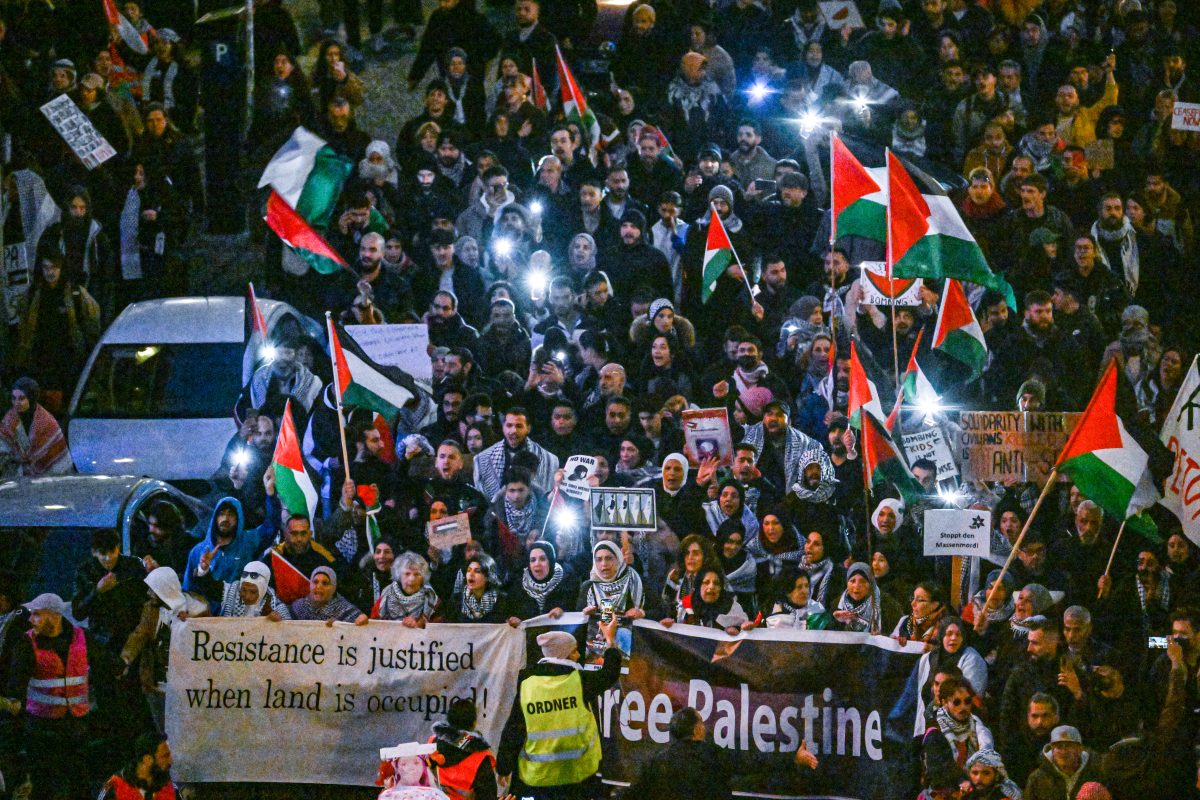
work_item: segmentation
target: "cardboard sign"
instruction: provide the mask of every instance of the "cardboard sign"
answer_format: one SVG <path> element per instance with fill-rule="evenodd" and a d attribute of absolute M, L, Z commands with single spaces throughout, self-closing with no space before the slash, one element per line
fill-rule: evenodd
<path fill-rule="evenodd" d="M 860 283 L 863 293 L 862 304 L 878 306 L 920 306 L 919 290 L 923 281 L 919 278 L 914 279 L 894 277 L 889 280 L 885 262 L 865 261 L 860 264 Z"/>
<path fill-rule="evenodd" d="M 918 459 L 925 458 L 935 462 L 937 466 L 936 480 L 940 481 L 958 477 L 959 471 L 953 453 L 940 427 L 934 426 L 925 428 L 916 432 L 902 434 L 903 444 L 907 458 L 910 464 Z"/>
<path fill-rule="evenodd" d="M 398 367 L 416 379 L 428 382 L 432 380 L 432 366 L 428 351 L 429 339 L 427 326 L 423 324 L 387 324 L 383 325 L 346 325 L 345 329 L 368 356 L 381 365 Z"/>
<path fill-rule="evenodd" d="M 83 112 L 68 95 L 62 94 L 40 107 L 41 112 L 83 163 L 88 170 L 92 170 L 116 155 L 115 149 L 97 130 Z"/>
<path fill-rule="evenodd" d="M 932 509 L 924 512 L 924 556 L 976 556 L 986 558 L 990 556 L 991 510 L 964 509 Z"/>
<path fill-rule="evenodd" d="M 563 480 L 559 486 L 560 491 L 570 497 L 577 500 L 584 500 L 588 495 L 591 489 L 588 479 L 596 474 L 597 468 L 597 459 L 591 456 L 581 455 L 572 455 L 567 460 L 563 468 Z"/>
<path fill-rule="evenodd" d="M 5 244 L 2 253 L 2 263 L 0 263 L 0 284 L 3 288 L 3 307 L 0 307 L 0 313 L 3 313 L 8 324 L 17 324 L 20 299 L 28 292 L 31 281 L 31 275 L 25 243 Z"/>
<path fill-rule="evenodd" d="M 1176 101 L 1174 105 L 1172 116 L 1172 129 L 1196 132 L 1200 132 L 1200 104 L 1181 102 Z"/>
<path fill-rule="evenodd" d="M 682 411 L 682 426 L 684 437 L 684 452 L 691 466 L 698 467 L 703 462 L 714 456 L 718 458 L 720 467 L 732 465 L 733 445 L 726 408 L 689 410 Z"/>
<path fill-rule="evenodd" d="M 965 479 L 1002 482 L 1027 481 L 1044 484 L 1079 417 L 1080 413 L 1070 412 L 963 411 L 960 415 L 961 432 L 957 448 Z"/>
<path fill-rule="evenodd" d="M 604 487 L 591 489 L 588 503 L 590 526 L 592 530 L 653 531 L 657 530 L 657 517 L 654 490 L 650 488 L 611 488 Z"/>
<path fill-rule="evenodd" d="M 1200 357 L 1194 359 L 1169 412 L 1166 416 L 1159 439 L 1174 457 L 1174 466 L 1170 476 L 1164 483 L 1164 495 L 1161 504 L 1177 516 L 1186 535 L 1195 544 L 1200 544 L 1200 466 L 1197 462 L 1200 456 Z"/>
<path fill-rule="evenodd" d="M 454 546 L 467 543 L 471 537 L 469 518 L 466 512 L 426 523 L 426 535 L 431 546 L 441 549 L 448 549 Z"/>
<path fill-rule="evenodd" d="M 845 27 L 849 27 L 853 29 L 860 29 L 866 27 L 856 3 L 852 0 L 824 0 L 818 4 L 827 27 L 832 30 L 837 31 Z"/>

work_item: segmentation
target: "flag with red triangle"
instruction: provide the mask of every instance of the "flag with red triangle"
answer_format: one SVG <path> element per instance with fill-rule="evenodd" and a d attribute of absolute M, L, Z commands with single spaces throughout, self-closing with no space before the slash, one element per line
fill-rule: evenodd
<path fill-rule="evenodd" d="M 818 385 L 817 391 L 825 400 L 830 411 L 836 409 L 836 371 L 837 349 L 837 338 L 835 333 L 831 338 L 828 366 L 825 375 Z"/>
<path fill-rule="evenodd" d="M 325 240 L 276 190 L 272 189 L 267 202 L 266 214 L 264 219 L 270 229 L 278 235 L 280 239 L 316 270 L 323 274 L 332 274 L 347 266 L 345 261 Z"/>
<path fill-rule="evenodd" d="M 1116 411 L 1116 399 L 1118 375 L 1116 360 L 1111 360 L 1087 407 L 1078 421 L 1056 463 L 1056 470 L 1072 479 L 1079 491 L 1116 519 L 1125 520 L 1129 528 L 1157 542 L 1161 541 L 1155 524 L 1150 517 L 1142 512 L 1159 501 L 1161 497 L 1149 469 L 1149 456 L 1128 432 Z"/>
<path fill-rule="evenodd" d="M 831 134 L 831 222 L 833 239 L 853 235 L 884 243 L 887 234 L 886 211 L 886 168 L 869 169 L 864 167 L 836 134 Z"/>
<path fill-rule="evenodd" d="M 549 100 L 543 84 L 540 78 L 536 59 L 532 59 L 532 102 L 535 107 L 545 112 L 549 112 L 550 108 Z"/>
<path fill-rule="evenodd" d="M 103 9 L 109 26 L 115 29 L 122 42 L 133 51 L 141 55 L 149 54 L 149 46 L 148 37 L 137 30 L 124 14 L 119 11 L 114 0 L 102 0 Z"/>
<path fill-rule="evenodd" d="M 923 329 L 919 331 L 911 351 L 906 370 L 902 378 L 901 390 L 898 394 L 892 411 L 885 422 L 886 430 L 894 433 L 896 421 L 903 405 L 923 412 L 927 415 L 940 404 L 940 395 L 934 388 L 917 361 L 917 354 L 923 334 Z"/>
<path fill-rule="evenodd" d="M 248 385 L 255 370 L 266 358 L 264 351 L 268 342 L 268 333 L 264 315 L 257 299 L 253 283 L 249 283 L 244 305 L 244 350 L 242 368 L 242 386 Z"/>
<path fill-rule="evenodd" d="M 858 356 L 856 344 L 852 341 L 850 345 L 851 350 L 848 413 L 851 426 L 863 431 L 862 412 L 864 410 L 882 424 L 885 417 L 877 388 L 869 378 Z"/>
<path fill-rule="evenodd" d="M 327 327 L 334 370 L 334 386 L 345 404 L 379 413 L 388 421 L 395 420 L 401 409 L 413 400 L 418 400 L 427 393 L 417 384 L 412 376 L 395 366 L 381 365 L 370 358 L 354 339 L 330 319 Z"/>
<path fill-rule="evenodd" d="M 987 348 L 982 329 L 968 301 L 961 284 L 956 279 L 946 279 L 932 341 L 932 349 L 943 352 L 971 369 L 972 380 L 982 375 L 987 362 Z"/>
<path fill-rule="evenodd" d="M 887 154 L 888 264 L 898 278 L 955 278 L 984 286 L 1005 295 L 1008 304 L 1015 309 L 1015 301 L 1012 288 L 1003 277 L 992 272 L 982 250 L 966 226 L 953 202 L 936 181 L 913 168 L 921 176 L 923 187 L 919 189 L 910 173 L 890 149 Z"/>
<path fill-rule="evenodd" d="M 660 146 L 659 158 L 673 164 L 676 156 L 672 146 L 662 130 L 658 127 L 653 125 L 644 125 L 643 132 L 652 133 L 656 138 Z"/>
<path fill-rule="evenodd" d="M 706 304 L 715 290 L 720 277 L 736 259 L 732 244 L 721 219 L 715 208 L 711 208 L 702 269 L 701 301 Z"/>
<path fill-rule="evenodd" d="M 310 591 L 310 583 L 308 577 L 291 564 L 278 549 L 271 549 L 271 567 L 276 596 L 283 602 L 289 604 L 307 596 Z"/>
<path fill-rule="evenodd" d="M 561 90 L 563 116 L 569 122 L 575 122 L 586 139 L 591 159 L 595 164 L 597 153 L 605 146 L 599 121 L 595 114 L 587 105 L 586 100 L 560 50 L 556 45 L 556 50 L 558 74 Z"/>
<path fill-rule="evenodd" d="M 311 522 L 316 519 L 319 496 L 316 486 L 305 466 L 291 410 L 290 399 L 286 402 L 272 461 L 272 468 L 275 481 L 275 492 L 282 505 L 290 514 L 306 516 Z"/>
<path fill-rule="evenodd" d="M 924 494 L 923 488 L 912 473 L 905 459 L 881 421 L 871 413 L 863 416 L 860 440 L 860 450 L 863 458 L 864 478 L 874 493 L 890 484 L 898 490 L 907 503 L 911 503 L 920 499 Z"/>

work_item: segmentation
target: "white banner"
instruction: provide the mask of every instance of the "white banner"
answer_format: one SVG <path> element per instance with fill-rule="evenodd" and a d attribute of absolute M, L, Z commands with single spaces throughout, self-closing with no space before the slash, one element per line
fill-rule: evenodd
<path fill-rule="evenodd" d="M 367 355 L 381 365 L 398 367 L 417 379 L 429 383 L 432 379 L 432 367 L 428 351 L 429 339 L 427 326 L 423 324 L 387 324 L 383 325 L 347 325 L 345 328 Z"/>
<path fill-rule="evenodd" d="M 473 697 L 479 710 L 477 729 L 495 747 L 515 697 L 518 671 L 524 666 L 525 631 L 505 625 L 429 624 L 424 630 L 404 628 L 399 622 L 372 621 L 362 628 L 339 622 L 328 628 L 323 622 L 274 622 L 261 618 L 202 618 L 173 626 L 166 698 L 166 726 L 174 757 L 173 777 L 180 782 L 251 782 L 373 785 L 377 770 L 379 748 L 427 738 L 454 698 Z"/>
<path fill-rule="evenodd" d="M 1172 129 L 1179 130 L 1200 132 L 1200 104 L 1181 102 L 1176 101 L 1173 107 L 1172 120 Z"/>
<path fill-rule="evenodd" d="M 894 277 L 889 280 L 885 262 L 865 261 L 860 264 L 860 282 L 863 292 L 862 302 L 867 305 L 880 306 L 920 306 L 919 289 L 923 282 L 919 277 L 915 279 Z"/>
<path fill-rule="evenodd" d="M 1174 469 L 1164 485 L 1164 497 L 1160 502 L 1180 519 L 1184 532 L 1193 543 L 1200 546 L 1200 463 L 1200 371 L 1198 367 L 1200 356 L 1193 361 L 1162 427 L 1161 440 L 1174 456 Z"/>
<path fill-rule="evenodd" d="M 990 557 L 991 511 L 986 509 L 932 509 L 924 512 L 924 556 L 969 556 Z"/>

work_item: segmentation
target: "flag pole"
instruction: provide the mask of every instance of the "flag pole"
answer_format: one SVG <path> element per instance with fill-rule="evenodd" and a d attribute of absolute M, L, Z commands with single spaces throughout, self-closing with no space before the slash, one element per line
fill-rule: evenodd
<path fill-rule="evenodd" d="M 834 143 L 837 138 L 836 131 L 831 128 L 829 142 L 829 168 L 830 182 L 829 205 L 830 225 L 829 246 L 832 251 L 836 238 L 836 210 L 835 197 L 834 193 L 836 184 L 834 168 L 835 158 L 835 147 Z"/>
<path fill-rule="evenodd" d="M 753 290 L 750 285 L 745 268 L 728 233 L 725 229 L 722 221 L 714 206 L 710 202 L 710 208 L 718 224 L 720 224 L 725 234 L 734 258 L 742 274 L 744 283 L 748 291 L 752 306 L 755 301 Z"/>
<path fill-rule="evenodd" d="M 1103 577 L 1108 577 L 1122 536 L 1129 518 L 1125 518 L 1120 525 L 1113 547 L 1104 572 Z M 1102 592 L 1098 590 L 1097 599 L 1100 599 Z"/>
<path fill-rule="evenodd" d="M 342 388 L 339 383 L 339 376 L 337 359 L 334 344 L 336 340 L 336 333 L 330 311 L 326 311 L 325 314 L 329 336 L 331 358 L 333 374 L 332 380 L 335 393 L 338 426 L 344 467 L 344 478 L 348 480 L 350 476 L 350 460 L 349 462 L 342 401 Z"/>
<path fill-rule="evenodd" d="M 886 209 L 886 266 L 889 288 L 890 312 L 895 383 L 897 392 L 900 392 L 900 380 L 896 323 L 893 262 L 892 221 L 891 196 L 890 185 L 891 153 L 890 149 L 885 149 L 885 161 L 888 171 L 889 188 Z M 896 421 L 899 425 L 899 416 Z"/>
<path fill-rule="evenodd" d="M 1047 481 L 1008 556 L 997 579 L 988 593 L 984 605 L 985 609 L 989 606 L 996 590 L 1009 569 L 1030 527 L 1033 520 L 1057 479 L 1058 473 L 1056 466 L 1048 476 Z"/>

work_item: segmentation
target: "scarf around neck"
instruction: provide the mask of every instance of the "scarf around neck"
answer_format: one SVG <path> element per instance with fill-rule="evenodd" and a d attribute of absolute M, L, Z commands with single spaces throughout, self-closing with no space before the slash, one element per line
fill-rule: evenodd
<path fill-rule="evenodd" d="M 545 581 L 539 582 L 532 575 L 528 567 L 522 573 L 522 589 L 536 602 L 539 612 L 546 612 L 545 604 L 547 596 L 561 583 L 565 576 L 562 565 L 555 563 L 552 571 Z"/>
<path fill-rule="evenodd" d="M 1119 242 L 1122 272 L 1126 286 L 1132 296 L 1136 294 L 1139 281 L 1139 255 L 1136 232 L 1128 218 L 1122 217 L 1122 227 L 1114 231 L 1105 229 L 1099 225 L 1099 221 L 1092 223 L 1091 234 L 1099 241 L 1111 244 Z M 1107 256 L 1100 247 L 1100 256 L 1107 263 Z"/>
<path fill-rule="evenodd" d="M 410 617 L 418 619 L 431 617 L 436 609 L 438 598 L 436 593 L 428 584 L 423 584 L 419 590 L 410 594 L 405 594 L 398 580 L 386 586 L 380 597 L 379 615 L 381 619 L 398 620 Z"/>
<path fill-rule="evenodd" d="M 471 591 L 464 589 L 460 609 L 464 618 L 472 620 L 480 620 L 493 610 L 499 597 L 497 591 L 489 586 L 480 598 L 475 598 Z"/>

